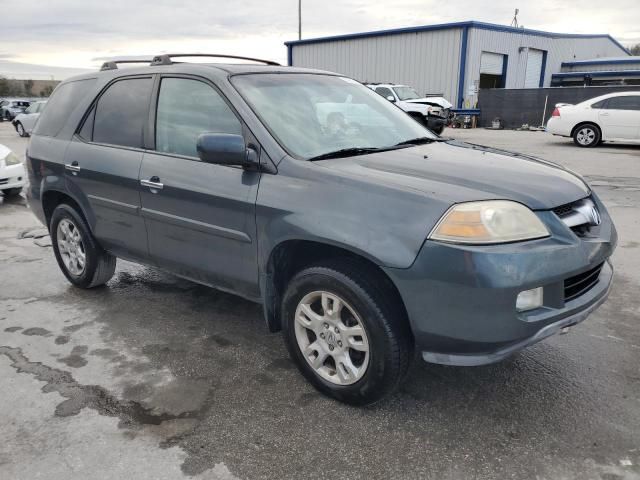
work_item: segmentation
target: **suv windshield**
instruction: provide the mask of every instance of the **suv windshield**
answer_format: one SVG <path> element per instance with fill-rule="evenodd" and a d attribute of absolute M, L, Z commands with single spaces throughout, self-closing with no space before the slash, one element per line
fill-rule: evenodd
<path fill-rule="evenodd" d="M 400 87 L 394 87 L 393 89 L 400 100 L 403 101 L 421 98 L 413 88 L 405 86 Z"/>
<path fill-rule="evenodd" d="M 288 153 L 295 157 L 307 159 L 342 150 L 359 149 L 363 152 L 387 148 L 417 138 L 437 138 L 401 110 L 368 88 L 350 78 L 318 74 L 251 74 L 233 76 L 231 81 L 264 124 Z"/>

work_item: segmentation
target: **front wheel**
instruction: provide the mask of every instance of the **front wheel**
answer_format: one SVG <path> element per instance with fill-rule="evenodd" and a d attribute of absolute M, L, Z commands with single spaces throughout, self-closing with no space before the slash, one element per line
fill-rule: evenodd
<path fill-rule="evenodd" d="M 16 124 L 16 130 L 19 136 L 22 137 L 27 137 L 28 135 L 20 121 L 17 123 Z"/>
<path fill-rule="evenodd" d="M 586 148 L 595 147 L 600 143 L 601 137 L 600 129 L 596 125 L 592 124 L 585 124 L 576 128 L 573 135 L 574 143 L 580 147 Z"/>
<path fill-rule="evenodd" d="M 282 304 L 284 334 L 288 349 L 302 374 L 321 392 L 343 402 L 356 405 L 364 405 L 374 403 L 392 392 L 399 384 L 407 371 L 413 349 L 412 342 L 406 319 L 377 275 L 368 267 L 346 260 L 342 262 L 337 261 L 307 268 L 295 275 L 288 285 Z"/>
<path fill-rule="evenodd" d="M 87 289 L 102 285 L 112 277 L 115 271 L 116 258 L 108 253 L 97 243 L 83 217 L 69 204 L 60 204 L 55 209 L 52 215 L 50 225 L 50 233 L 55 256 L 60 268 L 69 281 L 76 286 Z"/>

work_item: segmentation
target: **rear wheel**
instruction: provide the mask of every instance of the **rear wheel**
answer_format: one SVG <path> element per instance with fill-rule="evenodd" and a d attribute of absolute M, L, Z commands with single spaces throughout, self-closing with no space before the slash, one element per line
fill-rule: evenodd
<path fill-rule="evenodd" d="M 295 275 L 288 285 L 282 304 L 284 334 L 288 349 L 302 374 L 321 392 L 348 404 L 362 405 L 374 403 L 390 393 L 398 386 L 407 371 L 413 348 L 411 337 L 404 314 L 393 303 L 391 296 L 376 280 L 376 275 L 370 268 L 347 260 L 307 268 Z"/>
<path fill-rule="evenodd" d="M 583 124 L 576 128 L 573 135 L 574 143 L 579 146 L 584 148 L 595 147 L 600 143 L 601 137 L 600 129 L 596 125 L 592 124 Z"/>
<path fill-rule="evenodd" d="M 50 225 L 50 231 L 54 252 L 59 266 L 64 274 L 71 283 L 81 288 L 91 288 L 102 285 L 112 277 L 115 271 L 116 258 L 108 253 L 97 243 L 83 217 L 71 206 L 67 204 L 60 204 L 55 209 L 52 215 Z"/>

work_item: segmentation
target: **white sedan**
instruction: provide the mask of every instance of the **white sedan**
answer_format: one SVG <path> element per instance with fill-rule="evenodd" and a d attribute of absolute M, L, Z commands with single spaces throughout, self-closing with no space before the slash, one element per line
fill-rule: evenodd
<path fill-rule="evenodd" d="M 26 137 L 30 135 L 34 127 L 36 122 L 43 110 L 47 102 L 48 101 L 38 101 L 36 102 L 32 102 L 28 108 L 22 113 L 16 116 L 12 122 L 19 136 Z"/>
<path fill-rule="evenodd" d="M 581 147 L 594 147 L 602 141 L 628 143 L 640 143 L 640 92 L 626 91 L 628 92 L 612 93 L 594 98 L 575 105 L 563 104 L 557 104 L 552 116 L 547 124 L 546 130 L 555 135 L 573 137 L 575 144 Z"/>
<path fill-rule="evenodd" d="M 26 182 L 25 169 L 19 157 L 8 148 L 0 144 L 0 189 L 5 197 L 14 196 L 19 194 Z"/>

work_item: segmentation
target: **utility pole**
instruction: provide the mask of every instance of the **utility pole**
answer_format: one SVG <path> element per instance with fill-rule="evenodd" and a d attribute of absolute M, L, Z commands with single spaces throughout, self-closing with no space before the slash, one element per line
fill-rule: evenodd
<path fill-rule="evenodd" d="M 302 22 L 301 4 L 302 0 L 298 0 L 298 39 L 301 40 Z"/>

